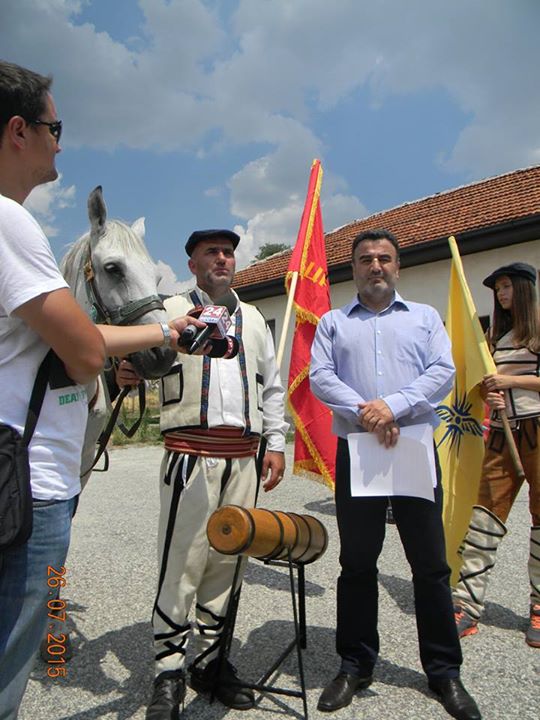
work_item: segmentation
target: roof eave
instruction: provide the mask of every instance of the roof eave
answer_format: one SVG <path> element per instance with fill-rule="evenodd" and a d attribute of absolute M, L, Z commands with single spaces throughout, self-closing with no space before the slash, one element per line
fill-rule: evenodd
<path fill-rule="evenodd" d="M 456 236 L 461 256 L 540 239 L 540 212 L 526 217 L 457 234 Z M 405 247 L 401 251 L 400 266 L 406 268 L 447 259 L 451 257 L 447 235 L 426 242 Z M 253 301 L 285 294 L 284 275 L 269 280 L 235 289 L 241 299 L 245 301 Z M 329 279 L 331 284 L 342 282 L 352 279 L 351 263 L 347 261 L 329 267 Z"/>

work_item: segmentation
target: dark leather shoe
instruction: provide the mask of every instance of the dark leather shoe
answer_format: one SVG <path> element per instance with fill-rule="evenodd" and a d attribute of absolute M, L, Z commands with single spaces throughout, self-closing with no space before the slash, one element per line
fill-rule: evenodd
<path fill-rule="evenodd" d="M 224 662 L 218 686 L 216 683 L 216 677 L 218 670 L 218 659 L 214 658 L 205 668 L 201 669 L 196 666 L 191 666 L 190 686 L 199 693 L 207 694 L 214 691 L 214 697 L 227 707 L 239 710 L 248 710 L 254 707 L 255 702 L 253 693 L 250 689 L 242 687 L 243 683 L 238 677 L 236 669 L 228 660 Z"/>
<path fill-rule="evenodd" d="M 372 683 L 373 677 L 369 676 L 361 678 L 345 672 L 341 671 L 326 687 L 321 695 L 317 706 L 318 710 L 325 712 L 331 712 L 349 705 L 353 698 L 356 691 L 367 688 Z"/>
<path fill-rule="evenodd" d="M 429 680 L 429 687 L 439 698 L 445 709 L 450 715 L 458 720 L 481 720 L 481 715 L 476 703 L 466 690 L 459 678 L 449 678 L 447 679 L 435 679 Z"/>
<path fill-rule="evenodd" d="M 179 720 L 179 707 L 184 701 L 186 687 L 185 684 L 185 676 L 183 671 L 166 671 L 160 674 L 154 681 L 153 694 L 146 712 L 146 720 Z"/>

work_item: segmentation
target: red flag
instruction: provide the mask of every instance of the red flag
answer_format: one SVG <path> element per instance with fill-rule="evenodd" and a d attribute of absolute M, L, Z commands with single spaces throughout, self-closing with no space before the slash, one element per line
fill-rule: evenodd
<path fill-rule="evenodd" d="M 293 273 L 299 273 L 294 300 L 296 321 L 290 361 L 288 398 L 290 411 L 296 427 L 295 437 L 294 472 L 304 474 L 316 474 L 327 484 L 333 486 L 335 475 L 336 438 L 331 431 L 332 412 L 312 394 L 309 385 L 310 352 L 317 324 L 321 316 L 331 308 L 323 228 L 320 206 L 320 191 L 323 173 L 319 160 L 313 160 L 305 205 L 296 244 L 293 251 L 286 278 L 286 287 L 289 292 Z"/>

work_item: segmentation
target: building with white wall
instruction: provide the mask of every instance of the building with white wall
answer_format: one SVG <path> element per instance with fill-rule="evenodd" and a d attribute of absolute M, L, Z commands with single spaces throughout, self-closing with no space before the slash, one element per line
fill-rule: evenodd
<path fill-rule="evenodd" d="M 386 228 L 395 234 L 401 246 L 401 265 L 399 291 L 405 298 L 434 305 L 444 319 L 446 312 L 450 266 L 450 252 L 447 239 L 451 234 L 456 237 L 468 282 L 480 317 L 489 315 L 493 305 L 492 292 L 482 285 L 482 279 L 497 267 L 516 261 L 528 262 L 536 268 L 540 268 L 540 166 L 516 171 L 414 201 L 364 218 L 325 234 L 325 240 L 332 307 L 338 307 L 349 301 L 356 291 L 350 265 L 351 248 L 354 237 L 364 230 Z M 275 329 L 276 346 L 281 335 L 286 304 L 284 280 L 291 254 L 289 250 L 257 263 L 237 273 L 234 287 L 242 299 L 254 303 Z M 287 379 L 293 329 L 291 321 L 281 371 L 283 381 Z"/>

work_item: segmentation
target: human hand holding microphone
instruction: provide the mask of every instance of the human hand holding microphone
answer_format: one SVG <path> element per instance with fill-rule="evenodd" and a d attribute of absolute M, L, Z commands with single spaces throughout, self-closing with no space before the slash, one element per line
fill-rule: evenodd
<path fill-rule="evenodd" d="M 212 358 L 218 358 L 231 359 L 237 355 L 239 348 L 238 340 L 234 337 L 226 334 L 231 325 L 231 316 L 237 308 L 237 297 L 230 290 L 221 297 L 216 299 L 212 305 L 198 306 L 187 314 L 205 323 L 205 327 L 201 328 L 190 325 L 179 335 L 178 344 L 189 354 L 205 354 Z"/>
<path fill-rule="evenodd" d="M 227 331 L 232 323 L 230 315 L 234 313 L 237 305 L 236 296 L 229 290 L 225 295 L 217 299 L 213 305 L 195 307 L 185 316 L 181 316 L 172 320 L 168 324 L 174 334 L 171 339 L 171 345 L 181 353 L 194 354 L 203 354 L 213 358 L 231 359 L 237 355 L 239 350 L 238 340 L 233 336 L 228 336 Z M 128 357 L 122 359 L 116 373 L 116 381 L 120 387 L 136 385 L 143 380 L 136 372 Z M 191 323 L 186 325 L 186 319 Z"/>

